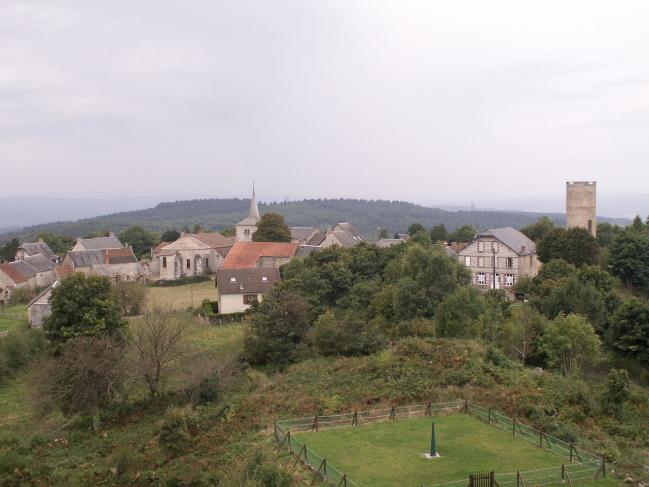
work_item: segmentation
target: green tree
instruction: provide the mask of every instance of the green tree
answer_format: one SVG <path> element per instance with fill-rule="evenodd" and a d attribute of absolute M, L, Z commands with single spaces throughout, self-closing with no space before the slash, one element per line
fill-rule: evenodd
<path fill-rule="evenodd" d="M 63 342 L 73 337 L 82 336 L 120 336 L 125 323 L 114 299 L 110 281 L 106 277 L 95 276 L 87 277 L 81 273 L 73 273 L 52 290 L 51 301 L 52 314 L 44 321 L 44 329 L 48 338 L 55 342 Z"/>
<path fill-rule="evenodd" d="M 601 345 L 600 340 L 586 317 L 575 314 L 560 314 L 547 325 L 545 333 L 542 339 L 545 352 L 549 358 L 551 364 L 561 370 L 564 375 L 570 376 L 579 374 L 581 367 L 584 363 L 595 363 L 599 356 Z"/>
<path fill-rule="evenodd" d="M 114 299 L 120 310 L 124 316 L 135 316 L 139 315 L 143 312 L 147 297 L 148 291 L 147 287 L 143 283 L 132 281 L 118 281 L 113 287 L 113 293 Z"/>
<path fill-rule="evenodd" d="M 352 313 L 347 313 L 338 318 L 333 310 L 328 310 L 320 316 L 316 322 L 312 332 L 312 340 L 316 350 L 323 355 L 360 356 L 376 352 L 382 345 L 380 334 L 360 318 Z"/>
<path fill-rule="evenodd" d="M 389 232 L 388 228 L 383 227 L 381 228 L 380 228 L 378 236 L 379 239 L 384 238 L 389 238 Z"/>
<path fill-rule="evenodd" d="M 602 399 L 602 403 L 603 409 L 619 419 L 623 416 L 624 406 L 628 400 L 630 395 L 630 379 L 627 371 L 623 369 L 611 369 L 607 376 L 605 390 Z"/>
<path fill-rule="evenodd" d="M 430 238 L 433 243 L 444 241 L 447 239 L 448 232 L 444 224 L 439 224 L 434 226 L 433 226 L 430 232 Z"/>
<path fill-rule="evenodd" d="M 295 360 L 298 347 L 302 342 L 310 326 L 309 315 L 309 305 L 302 297 L 286 288 L 274 287 L 266 296 L 264 300 L 257 306 L 252 315 L 250 327 L 246 334 L 244 341 L 244 355 L 252 364 L 286 364 Z"/>
<path fill-rule="evenodd" d="M 633 358 L 646 365 L 649 365 L 649 302 L 638 298 L 631 298 L 620 306 L 612 317 L 607 337 L 608 342 L 612 348 L 622 355 Z"/>
<path fill-rule="evenodd" d="M 17 250 L 20 245 L 20 241 L 16 238 L 12 238 L 6 245 L 0 248 L 0 261 L 7 261 L 9 262 L 14 261 Z"/>
<path fill-rule="evenodd" d="M 637 214 L 631 225 L 631 229 L 635 230 L 636 231 L 642 231 L 646 228 L 643 222 L 641 217 Z"/>
<path fill-rule="evenodd" d="M 426 232 L 425 228 L 422 224 L 418 223 L 413 223 L 409 226 L 408 230 L 408 234 L 411 236 L 415 235 L 417 233 L 422 232 Z"/>
<path fill-rule="evenodd" d="M 554 222 L 546 216 L 542 216 L 538 221 L 534 223 L 521 228 L 521 232 L 523 233 L 532 240 L 538 242 L 544 237 L 548 234 L 555 229 Z"/>
<path fill-rule="evenodd" d="M 473 239 L 477 232 L 477 231 L 473 226 L 469 225 L 465 225 L 448 234 L 447 239 L 450 242 L 468 242 Z"/>
<path fill-rule="evenodd" d="M 177 231 L 173 229 L 171 229 L 163 232 L 160 238 L 161 242 L 173 242 L 177 240 L 181 236 L 180 232 Z"/>
<path fill-rule="evenodd" d="M 622 230 L 620 226 L 616 225 L 607 222 L 597 223 L 597 236 L 596 236 L 599 246 L 603 248 L 608 247 L 612 243 L 615 236 L 619 234 Z"/>
<path fill-rule="evenodd" d="M 544 236 L 537 245 L 537 252 L 540 260 L 545 263 L 553 259 L 562 259 L 578 267 L 585 264 L 596 264 L 599 252 L 599 247 L 595 238 L 584 229 L 575 227 L 575 228 L 566 229 L 558 228 L 551 231 Z"/>
<path fill-rule="evenodd" d="M 159 236 L 145 230 L 140 225 L 133 225 L 119 235 L 119 239 L 126 245 L 131 245 L 136 256 L 141 257 L 147 255 L 150 251 L 159 241 Z"/>
<path fill-rule="evenodd" d="M 501 332 L 501 344 L 506 351 L 511 353 L 520 358 L 522 364 L 524 365 L 529 358 L 538 354 L 539 337 L 542 336 L 546 326 L 547 320 L 533 308 L 527 304 L 517 303 L 511 307 L 510 316 L 504 321 Z"/>
<path fill-rule="evenodd" d="M 37 238 L 43 240 L 50 248 L 54 253 L 60 256 L 64 255 L 65 253 L 73 248 L 77 240 L 70 236 L 66 235 L 58 235 L 51 232 L 42 232 L 38 234 Z"/>
<path fill-rule="evenodd" d="M 616 237 L 610 247 L 610 255 L 609 259 L 611 272 L 622 280 L 626 285 L 645 289 L 649 289 L 649 234 L 645 232 L 638 232 L 631 229 L 626 229 Z"/>
<path fill-rule="evenodd" d="M 451 294 L 440 304 L 435 317 L 439 336 L 448 337 L 477 337 L 480 331 L 478 326 L 478 321 L 486 306 L 484 299 L 476 288 L 465 286 L 457 289 Z"/>
<path fill-rule="evenodd" d="M 266 213 L 261 218 L 261 219 L 257 225 L 257 231 L 252 236 L 252 240 L 256 242 L 290 242 L 291 238 L 290 229 L 286 224 L 282 215 L 275 213 Z"/>

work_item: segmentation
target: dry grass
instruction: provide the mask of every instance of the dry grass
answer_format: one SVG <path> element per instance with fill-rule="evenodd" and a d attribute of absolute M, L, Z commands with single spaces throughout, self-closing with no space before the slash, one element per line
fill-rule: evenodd
<path fill-rule="evenodd" d="M 208 281 L 195 284 L 189 284 L 180 286 L 158 287 L 154 287 L 148 288 L 148 302 L 150 307 L 160 307 L 177 311 L 199 306 L 204 299 L 208 299 L 211 301 L 217 301 L 217 292 L 213 281 Z"/>

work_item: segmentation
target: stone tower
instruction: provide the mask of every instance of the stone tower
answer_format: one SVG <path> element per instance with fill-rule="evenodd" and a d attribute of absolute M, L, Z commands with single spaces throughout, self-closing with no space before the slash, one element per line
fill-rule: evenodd
<path fill-rule="evenodd" d="M 577 227 L 586 229 L 594 238 L 596 235 L 596 182 L 566 182 L 566 208 L 567 228 Z"/>
<path fill-rule="evenodd" d="M 235 226 L 235 241 L 252 241 L 252 234 L 256 232 L 257 228 L 257 224 L 260 220 L 260 216 L 255 193 L 254 184 L 253 185 L 252 197 L 250 204 L 249 215 Z"/>

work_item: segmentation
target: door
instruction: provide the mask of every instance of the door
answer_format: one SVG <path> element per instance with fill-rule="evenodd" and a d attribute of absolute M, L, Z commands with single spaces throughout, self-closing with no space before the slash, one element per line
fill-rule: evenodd
<path fill-rule="evenodd" d="M 495 279 L 494 288 L 496 289 L 500 289 L 500 275 L 498 274 L 495 275 Z"/>

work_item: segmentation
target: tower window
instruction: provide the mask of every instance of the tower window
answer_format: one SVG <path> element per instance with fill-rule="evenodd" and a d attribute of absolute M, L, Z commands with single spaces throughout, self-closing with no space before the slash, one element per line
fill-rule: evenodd
<path fill-rule="evenodd" d="M 187 269 L 191 269 L 191 261 L 192 260 L 188 259 L 186 261 L 186 267 Z"/>
<path fill-rule="evenodd" d="M 166 257 L 163 257 L 162 262 L 163 269 L 164 268 L 168 267 L 167 266 L 167 261 Z"/>

